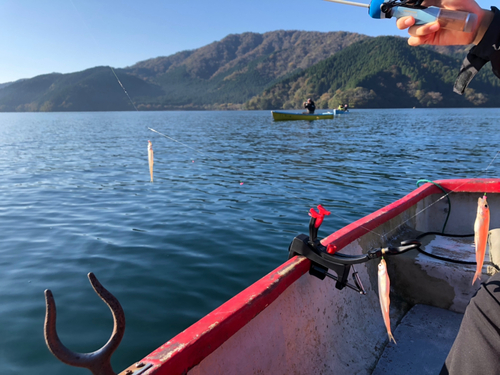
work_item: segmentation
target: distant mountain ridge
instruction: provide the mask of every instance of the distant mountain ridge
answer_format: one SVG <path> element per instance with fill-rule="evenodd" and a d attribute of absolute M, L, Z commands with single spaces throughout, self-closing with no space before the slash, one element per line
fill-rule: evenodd
<path fill-rule="evenodd" d="M 447 67 L 450 75 L 440 75 L 438 81 L 444 80 L 438 91 L 432 91 L 416 75 L 411 75 L 408 82 L 386 79 L 387 95 L 392 92 L 398 100 L 398 84 L 407 86 L 406 92 L 414 91 L 439 93 L 447 99 L 438 100 L 439 94 L 432 100 L 411 102 L 418 106 L 425 105 L 435 106 L 458 105 L 445 92 L 451 92 L 451 77 L 458 72 L 460 61 L 428 49 L 408 47 L 404 39 L 393 37 L 382 39 L 354 33 L 334 32 L 329 33 L 279 30 L 262 34 L 254 33 L 232 34 L 221 40 L 192 51 L 183 51 L 170 56 L 155 58 L 139 62 L 127 68 L 113 70 L 109 67 L 97 67 L 69 74 L 52 73 L 6 84 L 0 85 L 0 111 L 113 111 L 134 110 L 134 105 L 140 110 L 207 109 L 230 109 L 295 108 L 300 105 L 304 98 L 311 95 L 316 96 L 321 107 L 326 107 L 335 96 L 339 101 L 341 93 L 348 95 L 351 90 L 365 99 L 352 101 L 353 105 L 366 106 L 395 105 L 381 99 L 380 94 L 373 96 L 374 88 L 381 77 L 368 72 L 367 67 L 373 73 L 379 65 L 387 73 L 388 66 L 401 70 L 401 74 L 407 76 L 405 68 L 401 68 L 401 57 L 410 54 L 414 59 L 432 52 L 432 59 L 441 62 L 431 65 L 436 68 L 439 64 Z M 482 86 L 469 96 L 477 99 L 466 102 L 473 105 L 492 105 L 491 96 L 495 91 L 495 80 L 482 77 Z M 441 47 L 441 51 L 457 57 L 464 54 L 464 47 Z M 386 56 L 377 55 L 377 50 L 372 48 L 371 44 L 376 44 L 381 52 L 395 48 L 399 50 L 399 54 L 391 53 Z M 133 106 L 118 83 L 114 72 L 126 89 L 134 104 Z M 410 88 L 412 82 L 418 82 L 422 89 Z M 424 70 L 414 68 L 415 74 L 423 74 Z M 363 54 L 364 64 L 356 63 Z M 364 50 L 372 50 L 373 55 L 366 55 Z M 372 77 L 372 83 L 367 85 L 368 76 Z"/>
<path fill-rule="evenodd" d="M 120 110 L 134 110 L 115 77 L 110 67 L 96 67 L 81 72 L 66 74 L 53 73 L 39 76 L 19 82 L 14 83 L 0 90 L 0 111 L 4 112 L 11 111 L 21 112 L 52 111 L 97 111 Z M 137 99 L 141 96 L 161 95 L 161 89 L 137 77 L 120 72 L 116 72 L 124 86 L 133 91 Z"/>
<path fill-rule="evenodd" d="M 124 69 L 114 69 L 132 99 L 140 110 L 193 109 L 213 109 L 237 107 L 259 93 L 267 86 L 287 74 L 310 66 L 353 43 L 369 37 L 360 34 L 341 32 L 325 33 L 282 30 L 263 34 L 247 33 L 230 35 L 222 40 L 192 51 L 183 51 L 170 56 L 146 60 Z M 111 70 L 105 67 L 96 67 L 85 71 L 62 75 L 52 74 L 35 77 L 22 84 L 14 83 L 0 90 L 0 111 L 74 111 L 97 110 L 134 110 L 121 90 Z"/>
<path fill-rule="evenodd" d="M 192 51 L 185 51 L 166 57 L 160 57 L 140 62 L 125 70 L 143 78 L 149 78 L 156 77 L 169 72 L 180 66 L 186 66 L 187 73 L 194 78 L 208 79 L 231 70 L 240 65 L 246 65 L 251 62 L 275 54 L 280 55 L 280 58 L 274 58 L 267 61 L 262 65 L 272 66 L 279 76 L 298 68 L 304 69 L 330 56 L 355 42 L 369 38 L 365 35 L 343 32 L 331 32 L 327 33 L 280 30 L 263 34 L 254 33 L 232 34 L 219 41 Z M 288 62 L 285 67 L 279 64 L 284 61 Z"/>
<path fill-rule="evenodd" d="M 8 86 L 12 84 L 14 82 L 7 82 L 5 83 L 0 83 L 0 89 L 1 89 Z"/>

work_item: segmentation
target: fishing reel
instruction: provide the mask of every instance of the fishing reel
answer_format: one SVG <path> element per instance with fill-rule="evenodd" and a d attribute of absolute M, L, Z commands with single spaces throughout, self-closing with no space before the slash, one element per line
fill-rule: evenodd
<path fill-rule="evenodd" d="M 418 249 L 422 243 L 416 240 L 411 240 L 403 241 L 400 246 L 372 249 L 368 253 L 360 255 L 350 255 L 337 252 L 336 246 L 332 244 L 325 246 L 317 239 L 317 235 L 319 227 L 322 223 L 325 216 L 330 215 L 330 212 L 326 210 L 320 205 L 317 213 L 312 207 L 309 214 L 311 217 L 309 225 L 309 236 L 301 234 L 294 238 L 289 247 L 289 260 L 296 255 L 301 255 L 309 259 L 312 262 L 308 273 L 322 280 L 328 277 L 336 281 L 335 287 L 340 290 L 347 287 L 356 291 L 361 294 L 365 295 L 366 293 L 354 265 L 367 262 L 384 256 L 401 254 L 411 250 Z M 352 276 L 354 284 L 349 283 L 348 280 L 351 268 L 354 270 Z M 334 271 L 337 276 L 329 273 L 330 270 Z"/>
<path fill-rule="evenodd" d="M 423 0 L 405 0 L 399 1 L 395 0 L 391 0 L 389 1 L 383 2 L 380 6 L 380 10 L 387 16 L 384 18 L 391 18 L 392 16 L 392 9 L 395 7 L 402 7 L 416 9 L 426 9 L 426 7 L 422 6 Z"/>
<path fill-rule="evenodd" d="M 433 22 L 438 20 L 441 28 L 466 32 L 473 31 L 478 19 L 476 14 L 472 13 L 441 8 L 433 6 L 426 7 L 422 5 L 423 0 L 372 0 L 369 6 L 369 14 L 372 18 L 381 19 L 388 19 L 394 17 L 398 19 L 402 17 L 412 16 L 415 20 L 415 25 L 421 25 Z"/>
<path fill-rule="evenodd" d="M 399 9 L 401 11 L 400 7 L 407 9 L 406 15 L 412 15 L 410 9 L 419 10 L 423 10 L 428 8 L 422 5 L 423 0 L 390 0 L 386 1 L 382 0 L 372 0 L 369 9 L 369 13 L 372 18 L 385 19 L 389 19 L 396 15 L 393 13 Z"/>

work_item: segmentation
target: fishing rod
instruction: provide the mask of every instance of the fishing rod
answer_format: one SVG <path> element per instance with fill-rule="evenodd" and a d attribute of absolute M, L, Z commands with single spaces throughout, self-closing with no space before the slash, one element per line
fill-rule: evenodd
<path fill-rule="evenodd" d="M 422 6 L 423 0 L 373 0 L 368 4 L 355 2 L 344 0 L 324 0 L 327 1 L 353 6 L 368 8 L 368 14 L 375 19 L 389 19 L 393 17 L 398 18 L 412 16 L 415 20 L 415 25 L 421 25 L 438 21 L 441 27 L 440 28 L 465 32 L 472 32 L 477 22 L 477 14 L 461 11 L 445 9 L 432 6 L 428 7 Z"/>
<path fill-rule="evenodd" d="M 120 80 L 115 72 L 115 71 L 110 65 L 110 68 L 118 82 L 121 87 L 128 98 L 133 107 L 134 107 L 135 111 L 139 112 L 139 111 L 132 100 L 124 86 Z"/>

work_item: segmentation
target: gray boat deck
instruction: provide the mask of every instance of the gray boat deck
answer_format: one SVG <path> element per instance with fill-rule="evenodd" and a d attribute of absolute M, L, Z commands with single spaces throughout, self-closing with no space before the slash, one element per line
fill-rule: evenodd
<path fill-rule="evenodd" d="M 394 332 L 397 344 L 391 343 L 387 345 L 372 375 L 402 374 L 411 375 L 439 374 L 444 362 L 458 332 L 463 314 L 425 305 L 415 305 L 405 316 Z"/>

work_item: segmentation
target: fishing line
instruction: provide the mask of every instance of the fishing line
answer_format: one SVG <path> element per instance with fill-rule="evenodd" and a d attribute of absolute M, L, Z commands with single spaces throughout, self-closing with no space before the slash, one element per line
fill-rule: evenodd
<path fill-rule="evenodd" d="M 156 131 L 156 130 L 149 127 L 147 127 L 147 129 L 160 135 L 168 139 L 180 144 L 185 147 L 208 158 L 216 161 L 220 163 L 224 163 L 224 162 L 220 160 L 206 155 L 202 152 L 196 149 L 191 147 L 186 144 L 179 141 L 160 132 Z"/>
<path fill-rule="evenodd" d="M 219 159 L 213 157 L 178 140 L 164 134 L 154 129 L 147 127 L 147 129 L 160 135 L 187 148 L 199 154 L 203 155 L 206 159 L 210 159 L 224 165 L 234 172 L 241 174 L 241 171 L 236 169 L 229 165 L 225 162 Z M 310 201 L 310 198 L 301 197 L 282 188 L 268 181 L 264 181 L 261 179 L 260 181 L 267 185 L 268 185 L 280 191 L 285 193 L 286 195 L 291 196 L 299 200 L 303 201 L 305 200 Z M 337 214 L 333 215 L 337 217 L 348 222 L 351 221 L 345 218 Z M 312 206 L 308 205 L 304 205 L 309 209 Z"/>
<path fill-rule="evenodd" d="M 384 234 L 381 234 L 360 224 L 360 227 L 367 231 L 367 233 L 373 233 L 382 239 L 387 243 L 387 237 L 401 227 L 442 200 L 448 197 L 449 195 L 468 183 L 469 182 L 465 182 L 454 189 L 450 191 L 432 203 L 425 207 L 403 222 L 391 230 Z M 235 171 L 235 169 L 228 165 L 223 161 L 208 155 L 178 140 L 164 134 L 147 126 L 147 129 L 181 145 L 207 158 L 218 162 L 225 165 L 231 170 Z M 283 192 L 288 195 L 302 201 L 310 201 L 310 198 L 300 197 L 278 186 L 276 186 L 270 182 L 261 180 L 263 183 Z M 478 172 L 474 178 L 476 178 L 481 174 L 487 171 L 496 159 L 500 153 L 500 150 L 498 150 L 486 168 Z M 335 212 L 330 211 L 331 215 L 351 224 L 352 220 L 345 217 Z M 312 206 L 308 204 L 308 209 Z M 307 180 L 302 181 L 307 183 Z M 238 171 L 236 172 L 240 173 L 242 172 Z"/>
<path fill-rule="evenodd" d="M 136 111 L 139 112 L 137 108 L 133 102 L 127 91 L 118 77 L 115 72 L 113 68 L 110 65 L 110 68 L 117 80 L 119 84 L 128 98 L 130 102 Z"/>
<path fill-rule="evenodd" d="M 180 144 L 185 147 L 197 153 L 202 155 L 207 158 L 218 162 L 225 165 L 230 169 L 238 173 L 242 173 L 241 172 L 232 167 L 221 160 L 208 155 L 181 142 L 154 129 L 147 127 L 147 129 L 160 135 L 170 140 Z M 303 201 L 305 200 L 309 202 L 312 199 L 298 196 L 280 187 L 275 185 L 268 181 L 260 180 L 265 184 L 285 193 L 286 195 L 291 196 L 299 200 Z M 337 213 L 330 212 L 333 216 L 339 218 L 348 223 L 353 221 L 342 216 Z M 368 231 L 377 235 L 384 240 L 384 236 L 374 231 L 361 225 L 360 227 Z M 311 205 L 305 205 L 308 211 L 311 207 Z M 307 182 L 306 180 L 301 182 Z"/>
<path fill-rule="evenodd" d="M 180 144 L 185 147 L 197 153 L 202 155 L 207 158 L 218 162 L 227 166 L 231 170 L 238 173 L 242 172 L 238 170 L 228 165 L 223 161 L 206 154 L 201 151 L 189 146 L 182 142 L 178 140 L 164 134 L 154 129 L 147 127 L 147 129 L 160 135 L 170 140 Z M 301 197 L 289 191 L 277 186 L 272 183 L 268 181 L 263 181 L 261 178 L 261 182 L 278 190 L 301 201 L 306 201 L 310 202 L 312 200 L 309 198 Z M 330 211 L 331 215 L 344 221 L 348 223 L 353 223 L 352 219 L 349 219 L 335 212 Z M 375 234 L 381 238 L 385 240 L 387 234 L 383 235 L 362 225 L 359 226 L 367 231 L 367 232 Z M 303 206 L 308 210 L 315 204 L 307 204 Z M 308 183 L 306 179 L 302 181 Z"/>

